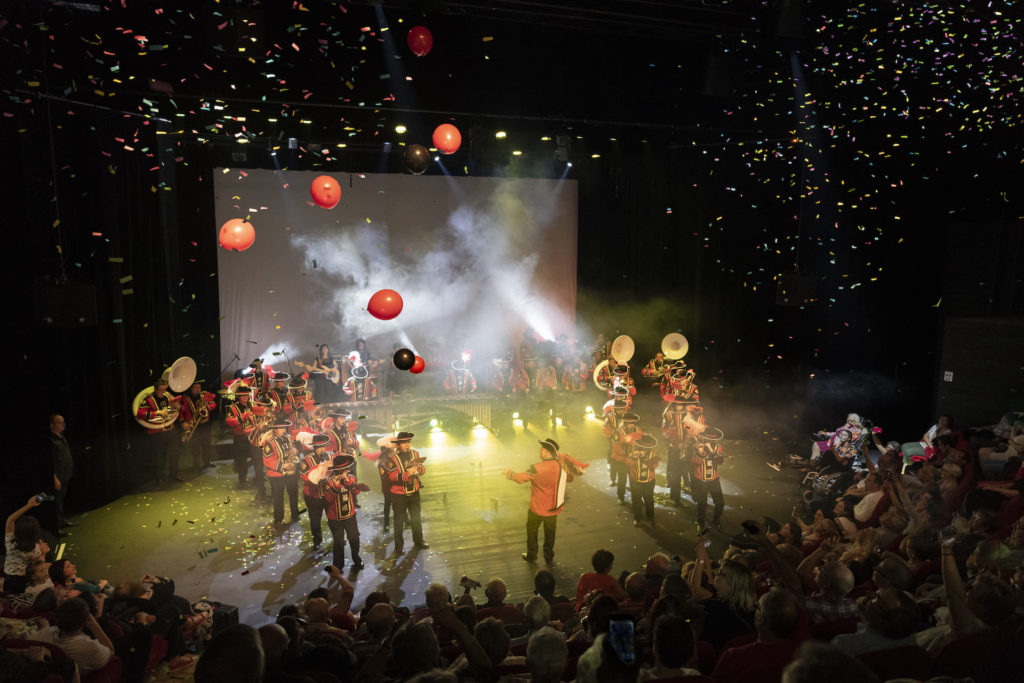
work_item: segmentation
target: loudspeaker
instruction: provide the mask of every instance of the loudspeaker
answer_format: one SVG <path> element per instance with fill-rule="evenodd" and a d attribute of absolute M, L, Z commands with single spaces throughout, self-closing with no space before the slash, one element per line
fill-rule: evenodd
<path fill-rule="evenodd" d="M 92 284 L 80 283 L 63 285 L 41 285 L 35 291 L 35 307 L 37 323 L 44 326 L 58 328 L 68 328 L 94 326 L 97 324 L 97 310 L 95 288 Z"/>
<path fill-rule="evenodd" d="M 803 306 L 812 303 L 815 297 L 816 289 L 816 280 L 814 276 L 792 275 L 781 275 L 778 283 L 776 299 L 776 305 L 793 306 Z"/>

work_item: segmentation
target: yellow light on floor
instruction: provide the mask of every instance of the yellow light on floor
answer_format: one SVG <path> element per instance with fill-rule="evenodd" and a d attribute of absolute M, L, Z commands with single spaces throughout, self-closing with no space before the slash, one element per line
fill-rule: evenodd
<path fill-rule="evenodd" d="M 502 130 L 500 130 L 495 133 L 495 137 L 498 139 L 503 139 L 507 137 L 507 133 Z"/>
<path fill-rule="evenodd" d="M 400 124 L 395 126 L 395 132 L 399 134 L 404 134 L 407 130 L 406 126 Z"/>
<path fill-rule="evenodd" d="M 586 413 L 591 414 L 594 412 L 593 407 L 591 406 L 586 406 L 585 411 Z"/>
<path fill-rule="evenodd" d="M 562 419 L 558 417 L 556 417 L 555 420 L 556 426 L 560 426 L 564 423 L 562 423 Z"/>
<path fill-rule="evenodd" d="M 436 418 L 432 419 L 431 418 L 430 423 L 429 423 L 431 427 L 437 427 L 439 423 L 437 419 Z"/>
<path fill-rule="evenodd" d="M 514 412 L 512 416 L 514 420 L 517 419 L 519 419 L 520 416 L 518 412 Z"/>
<path fill-rule="evenodd" d="M 522 151 L 518 150 L 516 150 L 512 152 L 513 156 L 522 156 Z"/>

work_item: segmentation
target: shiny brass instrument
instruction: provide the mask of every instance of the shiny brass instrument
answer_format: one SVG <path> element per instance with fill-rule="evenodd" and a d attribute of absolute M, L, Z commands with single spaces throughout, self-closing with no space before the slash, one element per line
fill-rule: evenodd
<path fill-rule="evenodd" d="M 183 425 L 183 433 L 181 437 L 182 443 L 188 443 L 192 437 L 199 424 L 209 422 L 209 409 L 205 397 L 201 391 L 199 398 L 200 406 L 195 412 L 191 420 Z"/>
<path fill-rule="evenodd" d="M 150 386 L 140 391 L 132 401 L 132 413 L 138 423 L 143 427 L 149 430 L 169 431 L 174 428 L 180 410 L 173 403 L 178 397 L 169 396 L 169 408 L 158 411 L 151 420 L 138 417 L 138 412 L 143 402 L 149 398 L 155 391 L 155 386 Z M 186 391 L 194 382 L 197 370 L 194 360 L 188 357 L 181 357 L 162 373 L 162 379 L 167 381 L 171 390 L 178 393 Z"/>

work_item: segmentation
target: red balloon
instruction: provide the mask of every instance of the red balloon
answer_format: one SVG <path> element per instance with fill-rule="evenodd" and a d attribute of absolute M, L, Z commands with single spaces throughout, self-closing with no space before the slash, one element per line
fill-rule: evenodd
<path fill-rule="evenodd" d="M 341 191 L 340 184 L 332 177 L 325 175 L 321 175 L 314 179 L 310 186 L 310 190 L 313 201 L 319 206 L 325 209 L 332 209 L 339 203 L 341 196 Z"/>
<path fill-rule="evenodd" d="M 227 221 L 221 226 L 219 233 L 219 242 L 222 247 L 229 250 L 238 251 L 243 251 L 251 247 L 255 239 L 255 231 L 252 225 L 244 220 L 235 218 Z"/>
<path fill-rule="evenodd" d="M 443 153 L 447 155 L 454 153 L 460 147 L 462 139 L 459 131 L 453 124 L 441 124 L 435 130 L 432 138 L 434 146 Z"/>
<path fill-rule="evenodd" d="M 431 32 L 426 27 L 417 25 L 413 27 L 407 35 L 407 43 L 411 51 L 420 58 L 429 53 L 432 48 L 433 42 L 433 38 Z"/>
<path fill-rule="evenodd" d="M 389 320 L 395 318 L 401 313 L 404 304 L 402 298 L 396 291 L 388 289 L 382 289 L 372 295 L 367 306 L 367 310 L 375 317 L 382 320 Z"/>
<path fill-rule="evenodd" d="M 417 355 L 414 362 L 413 366 L 408 371 L 414 374 L 418 374 L 422 372 L 425 368 L 425 362 L 423 358 Z"/>

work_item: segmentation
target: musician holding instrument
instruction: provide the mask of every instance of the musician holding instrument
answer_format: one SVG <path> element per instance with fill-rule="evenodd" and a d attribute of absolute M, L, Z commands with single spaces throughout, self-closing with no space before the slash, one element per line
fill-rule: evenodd
<path fill-rule="evenodd" d="M 327 415 L 329 422 L 325 419 L 322 424 L 326 428 L 322 430 L 329 438 L 328 450 L 338 454 L 346 454 L 356 456 L 360 455 L 359 440 L 355 433 L 358 427 L 358 421 L 350 420 L 351 412 L 347 410 L 331 410 Z"/>
<path fill-rule="evenodd" d="M 670 499 L 673 505 L 681 506 L 681 480 L 685 479 L 688 489 L 691 481 L 692 476 L 688 468 L 688 453 L 694 446 L 693 438 L 685 426 L 685 419 L 688 407 L 694 404 L 692 400 L 677 396 L 672 396 L 672 402 L 663 410 L 662 421 L 662 434 L 667 444 L 667 484 L 670 494 Z"/>
<path fill-rule="evenodd" d="M 196 472 L 208 467 L 212 467 L 212 446 L 209 425 L 210 415 L 216 408 L 216 395 L 202 390 L 202 380 L 196 379 L 182 397 L 181 408 L 178 417 L 182 432 L 180 436 L 182 450 L 191 451 L 193 467 Z"/>
<path fill-rule="evenodd" d="M 143 398 L 136 412 L 136 417 L 149 423 L 146 429 L 149 439 L 148 444 L 150 449 L 149 468 L 153 473 L 155 485 L 160 488 L 168 475 L 177 481 L 183 481 L 178 475 L 178 452 L 180 441 L 179 437 L 173 430 L 181 399 L 168 393 L 168 380 L 162 377 L 154 383 L 152 392 Z"/>
<path fill-rule="evenodd" d="M 725 459 L 720 441 L 723 435 L 721 431 L 715 428 L 707 428 L 696 436 L 696 447 L 690 458 L 693 474 L 691 490 L 697 509 L 697 529 L 705 528 L 707 500 L 709 494 L 714 502 L 714 510 L 712 524 L 713 528 L 720 528 L 720 521 L 724 507 L 724 498 L 719 473 L 719 467 Z"/>
<path fill-rule="evenodd" d="M 255 394 L 254 398 L 259 398 L 265 395 L 269 391 L 271 382 L 267 372 L 264 371 L 262 365 L 264 359 L 256 358 L 250 364 L 251 372 L 249 378 L 249 385 L 253 390 Z"/>
<path fill-rule="evenodd" d="M 424 460 L 419 453 L 411 448 L 411 441 L 415 434 L 408 432 L 400 432 L 393 440 L 396 444 L 395 449 L 388 454 L 385 468 L 388 478 L 394 511 L 395 545 L 395 555 L 401 555 L 404 551 L 404 528 L 407 518 L 412 529 L 412 536 L 415 546 L 425 550 L 430 546 L 424 541 L 421 522 L 420 477 L 425 473 Z"/>
<path fill-rule="evenodd" d="M 357 571 L 365 568 L 360 556 L 360 538 L 356 515 L 356 497 L 359 491 L 370 490 L 365 486 L 357 483 L 355 475 L 355 459 L 350 455 L 336 455 L 333 459 L 324 482 L 326 510 L 333 541 L 333 565 L 339 569 L 343 568 L 345 559 L 344 543 L 347 538 L 353 560 L 352 568 Z M 419 546 L 426 547 L 426 543 Z"/>
<path fill-rule="evenodd" d="M 628 452 L 630 491 L 634 521 L 634 526 L 638 527 L 645 521 L 649 522 L 652 527 L 656 525 L 654 515 L 654 495 L 655 481 L 658 458 L 655 449 L 658 441 L 653 437 L 645 434 L 632 442 Z"/>
<path fill-rule="evenodd" d="M 652 386 L 659 386 L 664 376 L 669 369 L 669 365 L 665 361 L 663 352 L 658 351 L 650 362 L 645 366 L 641 372 L 644 377 L 648 378 Z"/>
<path fill-rule="evenodd" d="M 273 405 L 272 409 L 275 414 L 285 414 L 290 412 L 289 403 L 289 393 L 288 384 L 291 379 L 291 375 L 287 373 L 279 372 L 274 374 L 272 383 L 272 387 L 267 393 Z"/>
<path fill-rule="evenodd" d="M 244 488 L 247 484 L 247 475 L 250 461 L 254 450 L 249 438 L 257 423 L 257 415 L 253 410 L 252 399 L 252 389 L 245 385 L 240 385 L 235 388 L 236 401 L 228 407 L 227 415 L 225 421 L 227 425 L 233 432 L 233 452 L 235 469 L 238 477 L 238 485 Z M 255 479 L 262 484 L 262 462 L 257 466 Z"/>
<path fill-rule="evenodd" d="M 464 355 L 463 359 L 452 361 L 449 372 L 444 381 L 444 388 L 447 394 L 454 396 L 465 396 L 476 391 L 477 387 L 477 381 L 469 369 Z"/>
<path fill-rule="evenodd" d="M 313 452 L 306 456 L 300 463 L 300 478 L 303 482 L 303 488 L 302 492 L 308 515 L 313 542 L 313 551 L 318 550 L 322 542 L 322 519 L 327 506 L 325 498 L 325 480 L 335 454 L 327 450 L 331 440 L 326 434 L 316 434 L 312 440 Z"/>
<path fill-rule="evenodd" d="M 269 426 L 271 433 L 262 444 L 263 462 L 270 484 L 274 510 L 274 525 L 282 525 L 284 521 L 284 493 L 288 492 L 290 512 L 290 523 L 296 523 L 299 517 L 298 500 L 298 477 L 299 455 L 287 433 L 291 423 L 287 420 L 281 420 Z"/>
<path fill-rule="evenodd" d="M 610 444 L 609 462 L 612 479 L 615 484 L 618 501 L 621 505 L 625 505 L 624 497 L 629 473 L 629 455 L 632 444 L 643 435 L 639 427 L 639 416 L 634 413 L 624 413 L 609 438 Z M 631 489 L 631 503 L 632 499 L 632 487 Z"/>

